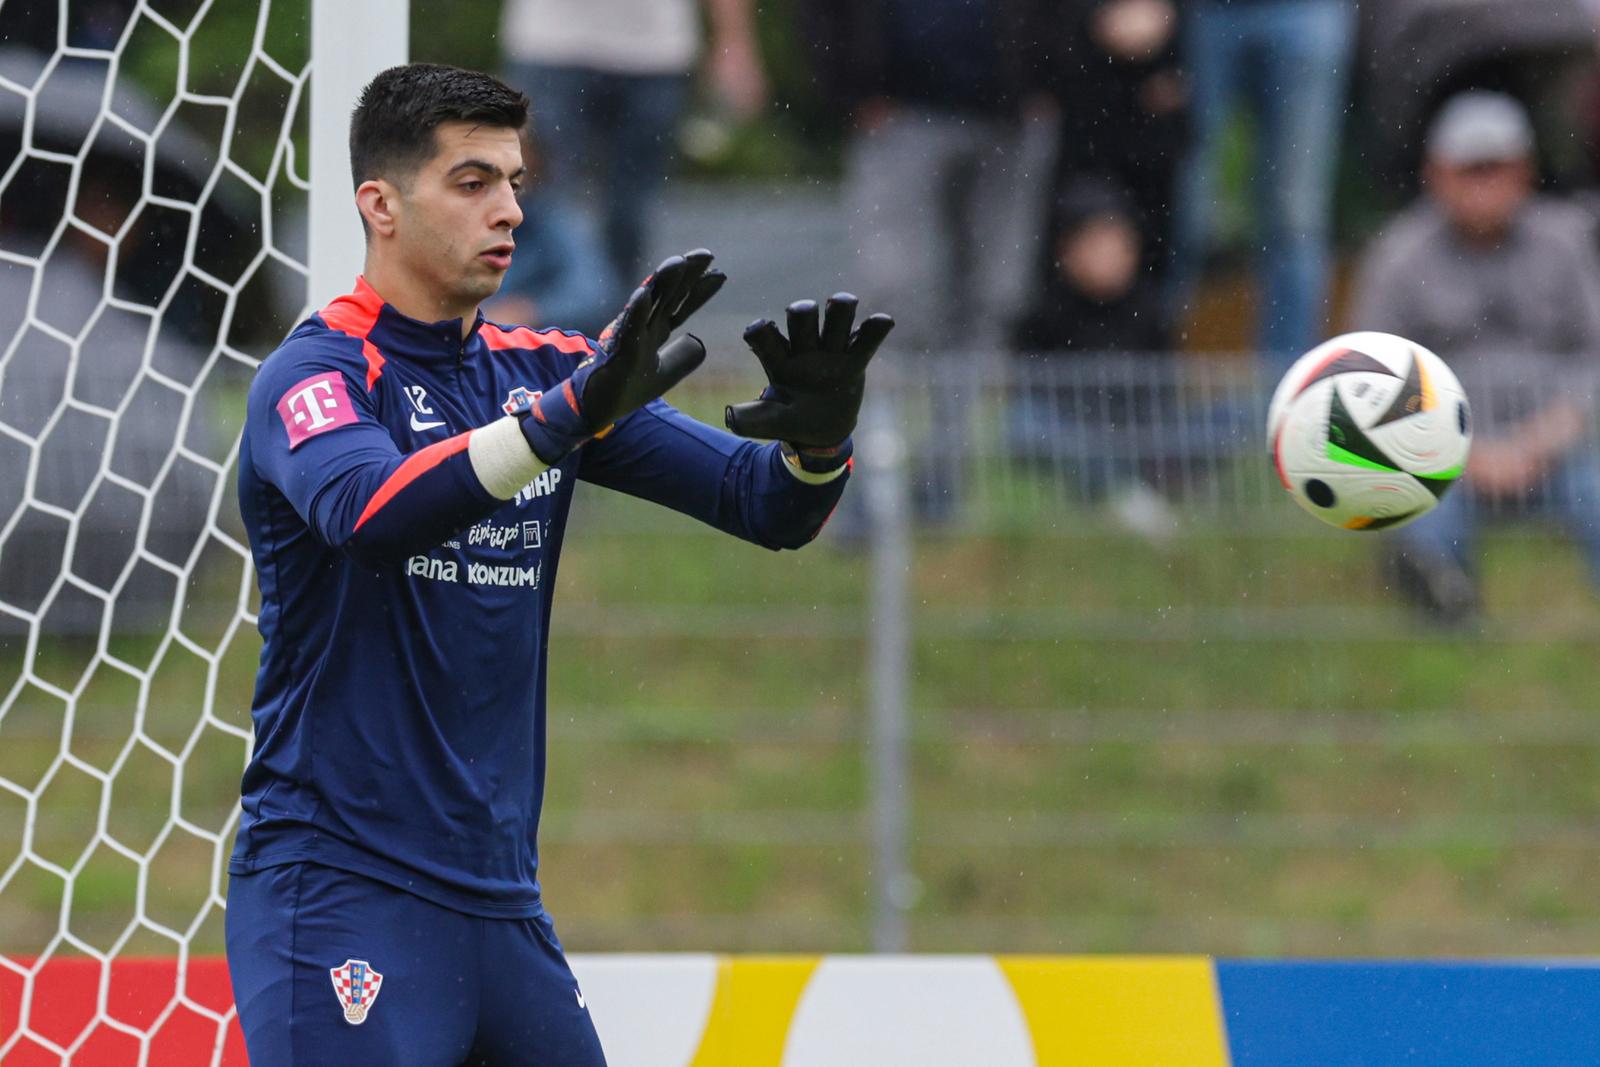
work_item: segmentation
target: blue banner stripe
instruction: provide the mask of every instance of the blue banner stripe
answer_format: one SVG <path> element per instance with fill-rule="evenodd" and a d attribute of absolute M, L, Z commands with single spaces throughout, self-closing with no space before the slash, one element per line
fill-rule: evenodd
<path fill-rule="evenodd" d="M 1600 1064 L 1600 963 L 1456 963 L 1254 962 L 1218 960 L 1216 970 L 1233 1067 L 1281 1067 L 1290 1063 L 1329 1067 L 1371 1067 L 1394 1064 L 1409 1067 L 1535 1067 L 1541 1065 Z"/>

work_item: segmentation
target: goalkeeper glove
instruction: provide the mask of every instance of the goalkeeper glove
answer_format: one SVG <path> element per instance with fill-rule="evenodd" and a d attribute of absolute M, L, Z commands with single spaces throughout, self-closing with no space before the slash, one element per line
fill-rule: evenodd
<path fill-rule="evenodd" d="M 849 293 L 839 293 L 828 299 L 820 328 L 816 301 L 798 301 L 787 308 L 788 339 L 771 320 L 759 320 L 746 329 L 743 337 L 760 362 L 770 382 L 756 401 L 727 406 L 724 417 L 728 428 L 739 435 L 779 440 L 795 452 L 801 468 L 818 473 L 841 466 L 848 457 L 847 440 L 855 427 L 863 397 L 866 366 L 895 324 L 890 315 L 873 314 L 852 332 L 858 299 Z"/>
<path fill-rule="evenodd" d="M 521 432 L 540 461 L 551 466 L 626 415 L 663 395 L 700 365 L 707 351 L 699 339 L 689 334 L 668 343 L 668 337 L 715 294 L 727 280 L 723 272 L 708 269 L 714 256 L 701 249 L 664 260 L 631 296 L 620 314 L 599 336 L 596 353 L 580 363 L 573 375 L 535 400 L 522 415 Z"/>

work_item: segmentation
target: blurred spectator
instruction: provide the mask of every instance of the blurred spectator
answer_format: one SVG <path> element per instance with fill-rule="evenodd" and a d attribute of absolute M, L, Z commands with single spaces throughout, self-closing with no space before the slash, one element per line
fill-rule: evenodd
<path fill-rule="evenodd" d="M 1039 56 L 1054 27 L 1025 0 L 817 0 L 801 7 L 817 66 L 817 85 L 851 125 L 844 180 L 864 269 L 860 286 L 897 315 L 899 347 L 943 346 L 957 332 L 973 345 L 997 342 L 1019 304 L 1034 243 L 1024 238 L 1036 227 L 1046 187 L 1037 174 L 1024 173 L 1024 110 L 1048 102 Z"/>
<path fill-rule="evenodd" d="M 1046 265 L 1028 311 L 1013 331 L 1013 347 L 1037 360 L 1042 352 L 1054 355 L 1102 353 L 1166 353 L 1171 342 L 1158 291 L 1143 267 L 1141 217 L 1124 192 L 1110 182 L 1094 177 L 1081 177 L 1070 182 L 1054 205 L 1047 233 Z"/>
<path fill-rule="evenodd" d="M 1013 454 L 1051 469 L 1064 462 L 1088 500 L 1110 502 L 1116 519 L 1155 542 L 1167 541 L 1177 530 L 1166 501 L 1192 469 L 1214 461 L 1226 421 L 1189 406 L 1183 397 L 1159 280 L 1143 267 L 1140 217 L 1127 195 L 1103 179 L 1080 176 L 1065 188 L 1052 211 L 1047 262 L 1030 310 L 1019 322 L 1012 337 L 1020 388 L 1008 424 Z"/>
<path fill-rule="evenodd" d="M 1581 210 L 1534 194 L 1534 136 L 1526 113 L 1514 99 L 1500 94 L 1473 91 L 1451 99 L 1438 115 L 1426 140 L 1423 200 L 1394 221 L 1364 256 L 1353 325 L 1401 334 L 1439 352 L 1461 378 L 1473 409 L 1475 440 L 1464 481 L 1426 516 L 1396 531 L 1392 575 L 1402 593 L 1443 622 L 1471 616 L 1478 602 L 1471 549 L 1480 514 L 1488 505 L 1540 505 L 1568 523 L 1600 581 L 1600 457 L 1593 444 L 1593 396 L 1600 373 L 1600 267 L 1591 218 Z"/>
<path fill-rule="evenodd" d="M 1173 0 L 1070 0 L 1057 17 L 1057 57 L 1043 67 L 1054 96 L 1062 102 L 1055 186 L 1062 187 L 1076 174 L 1100 174 L 1110 177 L 1129 193 L 1142 222 L 1146 266 L 1161 273 L 1171 259 L 1172 203 L 1177 166 L 1184 151 L 1187 93 L 1180 68 L 1178 10 Z"/>
<path fill-rule="evenodd" d="M 1355 0 L 1192 0 L 1186 7 L 1184 54 L 1189 73 L 1194 143 L 1182 180 L 1173 289 L 1180 307 L 1192 299 L 1210 240 L 1210 228 L 1217 211 L 1217 189 L 1234 103 L 1245 102 L 1255 122 L 1254 164 L 1249 183 L 1257 211 L 1258 349 L 1276 370 L 1313 345 L 1323 332 L 1330 251 L 1332 191 L 1356 19 Z"/>
<path fill-rule="evenodd" d="M 579 217 L 560 208 L 557 194 L 547 181 L 537 139 L 530 129 L 523 131 L 523 155 L 527 169 L 521 201 L 525 222 L 515 231 L 517 245 L 510 268 L 497 295 L 485 306 L 485 314 L 494 321 L 578 330 L 594 338 L 615 314 L 623 282 L 612 270 L 609 258 Z"/>
<path fill-rule="evenodd" d="M 942 435 L 938 447 L 918 450 L 933 467 L 915 475 L 915 500 L 925 517 L 940 517 L 957 503 L 967 399 L 960 395 L 969 358 L 1002 347 L 1006 324 L 1020 308 L 1045 194 L 1039 123 L 1028 123 L 1025 112 L 1044 110 L 1046 84 L 1039 70 L 1042 50 L 1055 28 L 1030 0 L 815 0 L 800 7 L 804 37 L 814 50 L 817 84 L 849 126 L 845 180 L 854 244 L 861 256 L 857 283 L 878 307 L 892 308 L 899 324 L 893 343 L 901 351 L 962 357 L 962 374 L 935 384 L 933 422 Z M 939 360 L 926 369 L 933 374 L 950 360 Z"/>
<path fill-rule="evenodd" d="M 632 281 L 645 273 L 646 217 L 664 179 L 702 37 L 694 0 L 507 0 L 502 19 L 507 81 L 532 97 L 532 126 L 543 154 L 549 196 L 531 204 L 534 211 L 559 209 L 585 213 L 609 260 L 609 273 Z M 710 26 L 709 48 L 704 63 L 715 93 L 738 115 L 747 119 L 765 107 L 767 87 L 753 31 L 751 0 L 705 0 Z M 542 225 L 526 208 L 528 229 Z M 527 230 L 519 228 L 515 238 L 523 247 Z"/>

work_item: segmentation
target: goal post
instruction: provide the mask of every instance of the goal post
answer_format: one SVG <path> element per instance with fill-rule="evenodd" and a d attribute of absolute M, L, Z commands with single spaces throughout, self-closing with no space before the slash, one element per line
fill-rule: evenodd
<path fill-rule="evenodd" d="M 407 0 L 312 0 L 311 121 L 311 171 L 309 253 L 309 306 L 318 307 L 348 289 L 364 263 L 363 231 L 352 201 L 348 153 L 349 117 L 363 87 L 378 72 L 408 59 L 409 15 Z"/>
<path fill-rule="evenodd" d="M 364 83 L 408 56 L 409 0 L 134 0 L 106 5 L 0 3 L 0 361 L 0 1060 L 6 1067 L 243 1064 L 221 950 L 226 863 L 238 819 L 238 781 L 250 747 L 249 702 L 258 651 L 254 576 L 235 495 L 244 392 L 255 366 L 297 320 L 349 287 L 362 266 L 363 242 L 348 175 L 348 116 Z"/>

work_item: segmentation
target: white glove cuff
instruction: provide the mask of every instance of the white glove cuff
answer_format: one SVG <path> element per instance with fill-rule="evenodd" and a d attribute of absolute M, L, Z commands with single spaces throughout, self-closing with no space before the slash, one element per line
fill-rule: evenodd
<path fill-rule="evenodd" d="M 498 499 L 509 500 L 521 489 L 549 467 L 534 454 L 522 430 L 518 416 L 506 416 L 471 432 L 468 441 L 468 453 L 473 470 L 486 491 Z"/>

